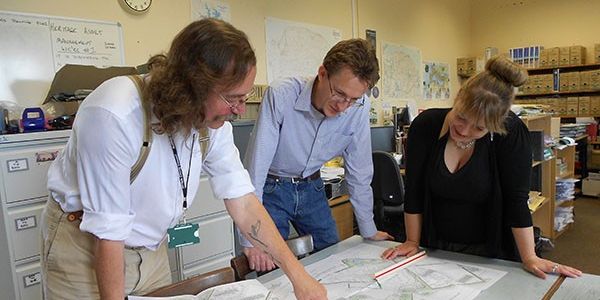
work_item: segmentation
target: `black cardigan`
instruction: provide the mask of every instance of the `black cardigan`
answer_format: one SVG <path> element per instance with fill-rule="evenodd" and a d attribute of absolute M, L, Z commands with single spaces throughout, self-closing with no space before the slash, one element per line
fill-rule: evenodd
<path fill-rule="evenodd" d="M 529 131 L 522 121 L 511 111 L 505 121 L 506 135 L 493 134 L 493 139 L 489 133 L 480 139 L 484 140 L 476 145 L 488 147 L 492 178 L 492 196 L 486 208 L 487 219 L 486 228 L 486 247 L 489 257 L 501 258 L 515 260 L 519 258 L 512 235 L 511 228 L 521 228 L 533 226 L 527 203 L 530 187 L 532 155 Z M 404 208 L 406 213 L 423 215 L 423 222 L 421 236 L 421 246 L 430 247 L 436 244 L 436 235 L 431 216 L 431 194 L 428 188 L 429 173 L 433 170 L 435 157 L 445 149 L 445 144 L 440 142 L 438 138 L 445 118 L 450 109 L 429 109 L 418 115 L 411 125 L 408 136 L 406 158 L 406 195 Z"/>

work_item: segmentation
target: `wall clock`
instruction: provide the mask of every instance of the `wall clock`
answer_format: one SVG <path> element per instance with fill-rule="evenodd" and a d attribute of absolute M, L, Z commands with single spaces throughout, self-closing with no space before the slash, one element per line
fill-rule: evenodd
<path fill-rule="evenodd" d="M 128 11 L 134 13 L 143 13 L 149 10 L 150 7 L 152 3 L 152 0 L 119 0 L 119 1 L 124 8 Z"/>

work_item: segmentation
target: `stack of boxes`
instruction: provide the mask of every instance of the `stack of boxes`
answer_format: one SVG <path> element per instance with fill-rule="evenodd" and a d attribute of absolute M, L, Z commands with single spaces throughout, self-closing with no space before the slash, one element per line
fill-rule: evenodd
<path fill-rule="evenodd" d="M 530 75 L 528 80 L 523 86 L 519 87 L 519 94 L 532 96 L 528 99 L 521 99 L 515 100 L 515 104 L 536 105 L 542 105 L 545 112 L 558 116 L 600 116 L 600 93 L 594 93 L 600 91 L 600 68 L 590 65 L 580 69 L 592 69 L 594 70 L 574 71 L 579 68 L 561 68 L 565 66 L 580 66 L 586 64 L 586 48 L 582 46 L 557 47 L 541 49 L 539 55 L 539 66 L 543 70 L 533 70 L 534 75 Z M 600 44 L 595 44 L 593 61 L 600 65 Z M 542 94 L 555 94 L 551 97 L 543 97 Z M 553 69 L 552 74 L 538 74 L 541 73 L 548 73 Z M 565 94 L 557 92 L 570 92 Z M 586 96 L 578 96 L 582 94 Z"/>
<path fill-rule="evenodd" d="M 528 105 L 542 105 L 545 112 L 550 113 L 556 116 L 571 117 L 578 116 L 582 117 L 587 116 L 600 116 L 600 96 L 569 96 L 571 97 L 553 98 L 552 97 L 546 98 L 524 99 L 515 100 L 515 104 Z"/>
<path fill-rule="evenodd" d="M 586 48 L 578 45 L 579 46 L 571 46 L 547 48 L 540 51 L 540 56 L 539 67 L 544 68 L 566 66 L 572 66 L 581 65 L 585 64 L 586 58 Z M 595 48 L 596 60 L 598 62 L 600 62 L 600 44 L 597 44 Z"/>

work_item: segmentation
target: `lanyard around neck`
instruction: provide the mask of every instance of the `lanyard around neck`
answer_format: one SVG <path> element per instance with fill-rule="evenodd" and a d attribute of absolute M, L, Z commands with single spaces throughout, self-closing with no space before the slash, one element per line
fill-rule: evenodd
<path fill-rule="evenodd" d="M 189 164 L 186 179 L 184 180 L 183 172 L 182 171 L 181 164 L 176 147 L 175 143 L 171 135 L 169 135 L 169 139 L 175 160 L 178 170 L 179 176 L 179 180 L 181 187 L 183 195 L 183 220 L 185 224 L 185 211 L 187 208 L 187 194 L 188 190 L 189 178 L 191 167 L 192 157 L 194 145 L 195 137 L 195 133 L 192 138 L 192 142 L 190 152 Z"/>

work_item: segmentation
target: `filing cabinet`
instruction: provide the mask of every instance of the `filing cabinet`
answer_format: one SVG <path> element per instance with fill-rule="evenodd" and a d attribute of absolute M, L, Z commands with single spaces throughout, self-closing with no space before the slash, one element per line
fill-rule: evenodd
<path fill-rule="evenodd" d="M 41 300 L 42 278 L 40 261 L 41 223 L 41 215 L 47 200 L 47 172 L 50 165 L 67 142 L 70 130 L 9 135 L 0 135 L 0 206 L 2 210 L 0 217 L 0 299 L 31 300 Z M 224 206 L 224 201 L 215 198 L 207 177 L 201 177 L 198 191 L 193 203 L 187 212 L 188 220 L 198 223 L 201 242 L 196 245 L 188 246 L 177 251 L 169 249 L 169 259 L 174 283 L 179 280 L 227 266 L 234 256 L 235 238 L 233 223 Z"/>
<path fill-rule="evenodd" d="M 46 185 L 47 171 L 51 163 L 67 141 L 70 131 L 54 131 L 9 135 L 0 135 L 0 206 L 2 210 L 0 214 L 0 299 L 41 300 L 42 281 L 41 268 L 39 259 L 41 235 L 40 230 L 41 214 L 47 200 L 47 190 Z"/>

